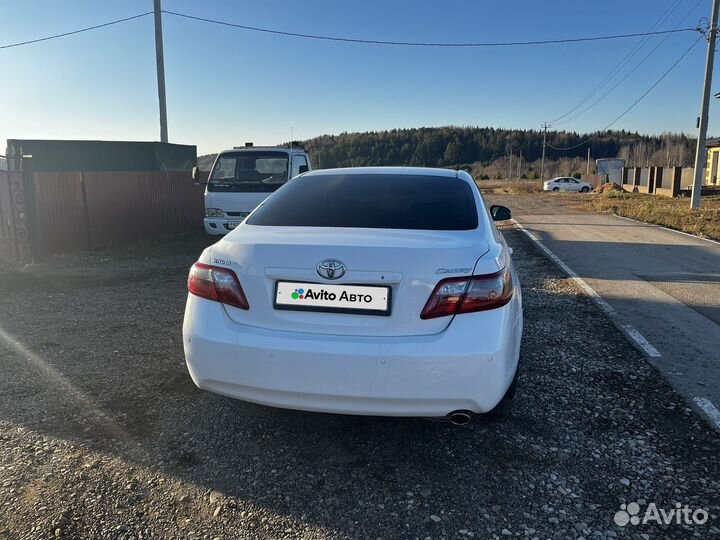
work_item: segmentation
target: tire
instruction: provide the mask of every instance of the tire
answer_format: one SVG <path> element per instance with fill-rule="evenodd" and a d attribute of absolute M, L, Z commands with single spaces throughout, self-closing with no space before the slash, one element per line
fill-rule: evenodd
<path fill-rule="evenodd" d="M 499 404 L 485 415 L 490 419 L 494 421 L 503 421 L 509 419 L 512 415 L 512 410 L 514 403 L 514 399 L 509 399 L 503 398 Z"/>
<path fill-rule="evenodd" d="M 520 362 L 518 362 L 516 372 L 510 385 L 504 396 L 498 404 L 490 411 L 485 416 L 494 419 L 503 420 L 510 417 L 516 396 L 520 369 Z"/>
<path fill-rule="evenodd" d="M 554 192 L 558 192 L 560 191 L 558 187 L 555 187 L 551 190 Z"/>
<path fill-rule="evenodd" d="M 583 193 L 585 193 L 589 192 L 589 188 L 586 186 L 581 189 L 582 194 Z"/>

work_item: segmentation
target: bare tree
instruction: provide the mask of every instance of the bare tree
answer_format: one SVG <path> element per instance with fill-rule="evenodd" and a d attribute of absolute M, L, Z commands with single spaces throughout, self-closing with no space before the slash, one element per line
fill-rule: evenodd
<path fill-rule="evenodd" d="M 625 160 L 626 164 L 629 165 L 633 164 L 632 153 L 632 148 L 628 145 L 623 145 L 620 149 L 618 153 L 618 158 Z"/>

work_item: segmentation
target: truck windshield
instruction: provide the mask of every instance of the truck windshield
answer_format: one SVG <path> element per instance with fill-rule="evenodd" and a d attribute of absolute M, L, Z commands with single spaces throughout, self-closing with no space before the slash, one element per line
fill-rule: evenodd
<path fill-rule="evenodd" d="M 288 154 L 284 152 L 262 151 L 253 152 L 243 151 L 242 152 L 222 154 L 217 160 L 208 181 L 208 191 L 239 192 L 273 192 L 286 182 L 288 177 Z"/>

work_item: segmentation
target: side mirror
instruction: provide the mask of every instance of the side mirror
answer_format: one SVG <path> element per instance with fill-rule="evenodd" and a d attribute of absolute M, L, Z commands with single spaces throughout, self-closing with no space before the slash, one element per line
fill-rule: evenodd
<path fill-rule="evenodd" d="M 206 185 L 208 182 L 207 177 L 203 178 L 204 174 L 197 166 L 192 168 L 192 178 L 193 182 L 197 185 Z"/>
<path fill-rule="evenodd" d="M 300 165 L 299 168 L 299 174 L 302 174 L 308 172 L 309 168 L 307 165 Z"/>
<path fill-rule="evenodd" d="M 498 205 L 492 205 L 490 208 L 490 213 L 494 221 L 501 221 L 508 220 L 512 219 L 512 214 L 510 209 L 504 206 Z"/>

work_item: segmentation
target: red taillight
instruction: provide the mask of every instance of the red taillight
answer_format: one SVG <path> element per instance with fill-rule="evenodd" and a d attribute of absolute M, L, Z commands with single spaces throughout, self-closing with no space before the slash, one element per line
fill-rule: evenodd
<path fill-rule="evenodd" d="M 231 269 L 199 263 L 195 263 L 191 269 L 188 279 L 188 291 L 196 296 L 236 307 L 245 310 L 249 309 L 249 305 L 236 275 Z"/>
<path fill-rule="evenodd" d="M 420 315 L 421 319 L 427 319 L 457 314 L 474 312 L 492 309 L 504 306 L 511 300 L 513 292 L 511 275 L 509 269 L 505 268 L 499 272 L 487 275 L 442 279 L 434 289 Z"/>
<path fill-rule="evenodd" d="M 421 319 L 426 319 L 450 315 L 454 315 L 461 303 L 469 282 L 470 278 L 466 277 L 460 278 L 450 278 L 442 280 L 435 287 L 420 315 Z"/>

